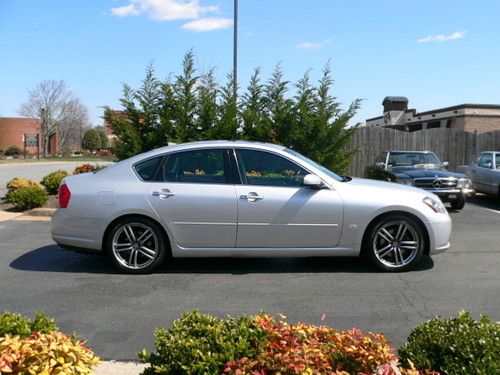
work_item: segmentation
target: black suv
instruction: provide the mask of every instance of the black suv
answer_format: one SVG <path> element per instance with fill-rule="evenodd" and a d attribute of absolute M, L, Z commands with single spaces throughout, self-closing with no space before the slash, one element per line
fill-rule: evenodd
<path fill-rule="evenodd" d="M 447 170 L 448 164 L 447 162 L 442 163 L 434 153 L 427 151 L 385 151 L 377 158 L 375 167 L 387 171 L 386 175 L 391 181 L 403 184 L 410 185 L 427 190 L 437 195 L 444 202 L 449 202 L 453 209 L 462 209 L 465 204 L 465 198 L 474 193 L 471 182 L 464 174 L 454 173 Z"/>

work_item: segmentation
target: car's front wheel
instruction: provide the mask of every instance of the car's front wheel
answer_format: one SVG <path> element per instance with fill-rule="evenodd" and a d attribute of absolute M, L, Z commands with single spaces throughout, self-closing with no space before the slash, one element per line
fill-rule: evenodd
<path fill-rule="evenodd" d="M 133 218 L 126 218 L 115 223 L 109 232 L 106 242 L 106 249 L 108 254 L 115 265 L 123 272 L 134 274 L 142 274 L 151 272 L 159 266 L 164 260 L 166 253 L 166 240 L 162 230 L 156 223 L 148 219 L 139 217 Z"/>
<path fill-rule="evenodd" d="M 373 225 L 369 229 L 364 242 L 364 252 L 375 266 L 381 270 L 393 272 L 406 271 L 414 267 L 420 260 L 424 252 L 425 246 L 425 239 L 424 232 L 420 224 L 412 217 L 401 214 L 391 214 L 381 218 Z"/>
<path fill-rule="evenodd" d="M 457 199 L 458 200 L 452 201 L 450 203 L 451 207 L 456 210 L 460 210 L 464 208 L 465 204 L 465 197 L 462 196 Z"/>

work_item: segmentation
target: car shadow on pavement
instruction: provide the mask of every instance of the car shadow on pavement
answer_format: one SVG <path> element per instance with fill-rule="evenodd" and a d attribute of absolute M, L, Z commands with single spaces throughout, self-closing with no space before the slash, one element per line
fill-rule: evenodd
<path fill-rule="evenodd" d="M 467 199 L 467 203 L 469 203 L 485 208 L 493 210 L 500 211 L 500 199 L 498 198 L 488 196 L 481 194 L 476 194 L 474 197 Z"/>
<path fill-rule="evenodd" d="M 363 259 L 348 257 L 325 257 L 317 258 L 188 258 L 168 260 L 153 273 L 160 274 L 166 274 L 170 273 L 181 274 L 203 273 L 212 274 L 240 274 L 263 273 L 372 273 L 379 272 Z M 65 250 L 56 245 L 51 245 L 35 249 L 22 255 L 11 262 L 10 267 L 18 270 L 41 272 L 90 273 L 101 274 L 115 274 L 119 273 L 107 258 L 99 255 L 83 254 Z M 432 269 L 434 264 L 430 257 L 424 256 L 413 272 Z"/>

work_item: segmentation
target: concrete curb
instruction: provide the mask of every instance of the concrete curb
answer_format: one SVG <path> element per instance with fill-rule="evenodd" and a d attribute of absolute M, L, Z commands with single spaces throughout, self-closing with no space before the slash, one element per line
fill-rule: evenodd
<path fill-rule="evenodd" d="M 0 222 L 5 221 L 11 220 L 19 217 L 23 215 L 23 213 L 21 212 L 9 212 L 1 210 L 0 211 Z"/>
<path fill-rule="evenodd" d="M 0 222 L 4 221 L 13 220 L 25 220 L 32 221 L 36 220 L 45 221 L 50 221 L 52 215 L 56 209 L 54 208 L 37 208 L 29 211 L 23 212 L 11 212 L 0 210 Z"/>
<path fill-rule="evenodd" d="M 144 371 L 147 366 L 147 364 L 130 361 L 130 362 L 111 361 L 103 361 L 96 367 L 92 373 L 95 375 L 140 375 Z"/>
<path fill-rule="evenodd" d="M 54 208 L 36 208 L 34 209 L 33 209 L 24 213 L 24 215 L 31 216 L 42 216 L 51 217 L 53 213 L 54 213 L 56 209 Z"/>

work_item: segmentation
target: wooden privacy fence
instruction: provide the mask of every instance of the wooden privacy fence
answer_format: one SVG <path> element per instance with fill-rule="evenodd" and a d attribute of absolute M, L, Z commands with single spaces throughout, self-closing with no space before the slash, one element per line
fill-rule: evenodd
<path fill-rule="evenodd" d="M 443 161 L 449 161 L 449 170 L 453 170 L 459 165 L 469 164 L 477 153 L 488 150 L 500 150 L 500 131 L 496 131 L 484 133 L 473 133 L 462 130 L 443 128 L 429 129 L 413 132 L 406 132 L 385 128 L 372 127 L 368 128 L 358 128 L 353 138 L 350 149 L 357 150 L 347 173 L 353 176 L 362 176 L 365 167 L 373 164 L 380 153 L 385 150 L 401 150 L 432 151 Z"/>

